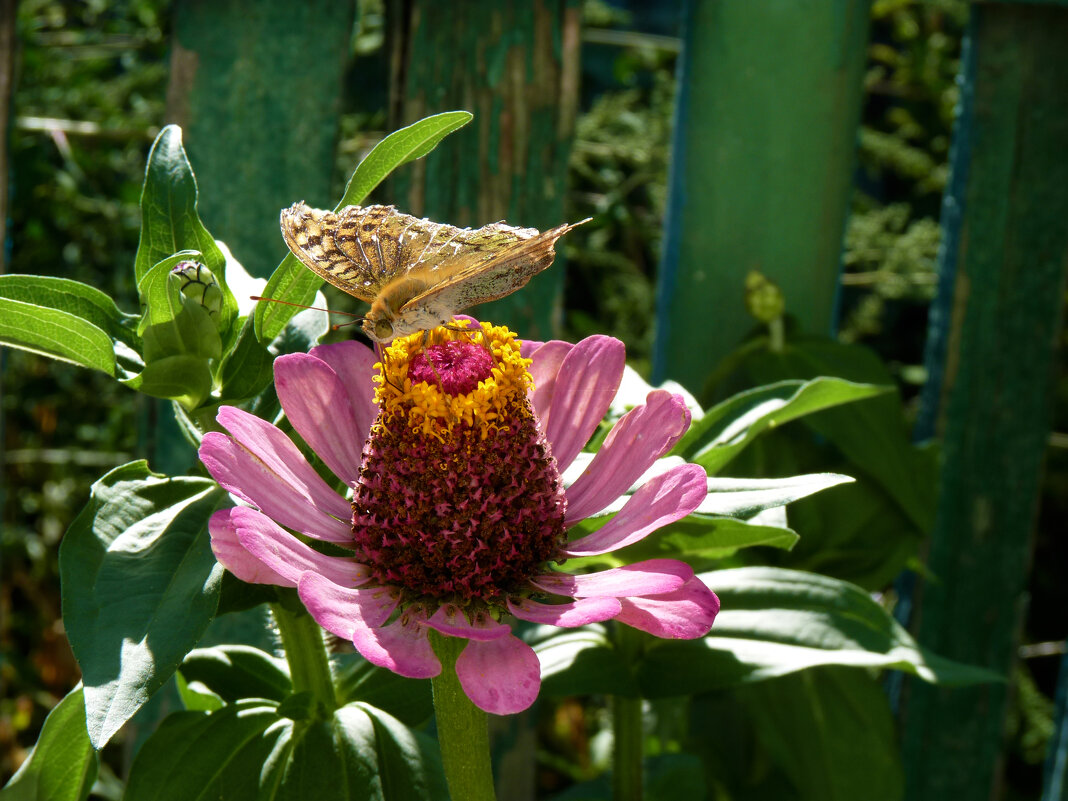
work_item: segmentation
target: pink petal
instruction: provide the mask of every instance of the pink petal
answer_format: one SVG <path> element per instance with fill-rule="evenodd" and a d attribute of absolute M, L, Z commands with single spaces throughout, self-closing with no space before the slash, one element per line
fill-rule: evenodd
<path fill-rule="evenodd" d="M 515 602 L 508 600 L 507 605 L 510 612 L 517 618 L 531 622 L 562 627 L 574 627 L 604 621 L 615 617 L 621 609 L 620 600 L 614 597 L 581 598 L 573 602 L 558 604 L 547 604 L 525 599 Z"/>
<path fill-rule="evenodd" d="M 702 467 L 691 464 L 683 464 L 646 482 L 627 502 L 611 521 L 596 531 L 568 544 L 563 552 L 570 556 L 584 556 L 602 554 L 633 544 L 659 528 L 684 517 L 696 509 L 707 495 L 707 475 Z"/>
<path fill-rule="evenodd" d="M 556 383 L 557 375 L 565 358 L 575 345 L 559 340 L 552 340 L 542 344 L 528 355 L 521 346 L 521 355 L 532 358 L 532 364 L 529 369 L 534 383 L 534 389 L 530 399 L 539 420 L 547 420 Z"/>
<path fill-rule="evenodd" d="M 275 385 L 278 396 L 286 415 L 296 430 L 312 449 L 337 476 L 350 486 L 357 480 L 362 460 L 362 451 L 365 439 L 348 394 L 338 375 L 327 363 L 307 354 L 295 353 L 279 357 L 274 364 Z"/>
<path fill-rule="evenodd" d="M 530 646 L 510 634 L 487 642 L 470 641 L 457 659 L 456 672 L 464 691 L 475 705 L 487 712 L 500 715 L 517 713 L 529 707 L 537 697 L 540 687 L 540 664 L 537 656 Z"/>
<path fill-rule="evenodd" d="M 687 429 L 690 422 L 690 413 L 682 397 L 663 390 L 656 390 L 648 394 L 646 404 L 636 407 L 622 417 L 612 429 L 588 468 L 567 491 L 568 508 L 565 523 L 571 524 L 599 511 L 624 493 L 642 473 L 673 446 Z"/>
<path fill-rule="evenodd" d="M 356 427 L 363 434 L 358 436 L 361 443 L 365 442 L 378 411 L 375 401 L 375 385 L 372 378 L 375 373 L 374 366 L 379 360 L 374 351 L 354 340 L 339 343 L 314 347 L 309 351 L 310 355 L 326 363 L 338 376 L 349 397 L 350 403 L 355 415 Z"/>
<path fill-rule="evenodd" d="M 720 602 L 717 596 L 695 577 L 679 589 L 672 592 L 650 597 L 621 598 L 622 612 L 615 618 L 620 622 L 662 638 L 683 639 L 693 639 L 704 636 L 711 628 L 720 608 Z"/>
<path fill-rule="evenodd" d="M 487 615 L 483 615 L 473 622 L 469 621 L 462 610 L 451 604 L 442 605 L 428 620 L 427 624 L 441 633 L 448 636 L 460 637 L 473 640 L 484 641 L 498 638 L 510 633 L 510 627 L 498 622 Z"/>
<path fill-rule="evenodd" d="M 336 557 L 324 555 L 307 546 L 262 513 L 248 507 L 239 507 L 232 510 L 231 521 L 236 530 L 238 539 L 245 550 L 283 579 L 279 585 L 296 587 L 300 577 L 306 571 L 313 571 L 344 587 L 356 587 L 366 583 L 370 577 L 368 568 L 349 557 Z"/>
<path fill-rule="evenodd" d="M 220 432 L 208 432 L 202 439 L 199 456 L 209 472 L 222 487 L 248 503 L 254 505 L 278 523 L 317 539 L 345 544 L 352 544 L 351 523 L 341 521 L 322 510 L 300 488 L 292 485 L 239 443 Z"/>
<path fill-rule="evenodd" d="M 330 487 L 313 469 L 296 446 L 282 431 L 272 424 L 238 408 L 223 405 L 216 416 L 217 421 L 230 432 L 234 440 L 290 485 L 299 490 L 320 509 L 343 521 L 351 519 L 352 511 L 349 503 Z"/>
<path fill-rule="evenodd" d="M 520 354 L 522 358 L 527 359 L 532 358 L 532 354 L 540 348 L 546 343 L 542 341 L 524 339 L 519 340 L 520 348 Z"/>
<path fill-rule="evenodd" d="M 238 538 L 237 530 L 232 519 L 232 513 L 236 510 L 232 508 L 217 511 L 210 517 L 208 526 L 211 539 L 211 547 L 218 561 L 235 576 L 244 582 L 258 584 L 270 584 L 284 586 L 294 586 L 279 574 L 265 565 L 245 549 Z"/>
<path fill-rule="evenodd" d="M 582 340 L 566 355 L 557 374 L 548 414 L 541 417 L 542 426 L 561 471 L 567 467 L 587 443 L 608 409 L 621 381 L 625 364 L 625 348 L 621 341 L 605 336 L 597 335 Z"/>
<path fill-rule="evenodd" d="M 354 633 L 353 642 L 360 654 L 371 663 L 388 669 L 402 676 L 413 678 L 431 678 L 441 673 L 441 665 L 430 644 L 427 629 L 403 614 L 398 620 L 386 626 L 378 628 L 358 627 Z"/>
<path fill-rule="evenodd" d="M 652 559 L 620 567 L 583 575 L 556 573 L 539 576 L 531 580 L 532 584 L 549 593 L 581 598 L 605 596 L 616 597 L 661 594 L 676 590 L 693 577 L 693 570 L 688 564 L 672 559 Z"/>
<path fill-rule="evenodd" d="M 316 573 L 309 571 L 301 575 L 298 584 L 298 594 L 308 611 L 321 627 L 347 640 L 352 640 L 358 632 L 383 625 L 396 607 L 398 600 L 392 597 L 389 590 L 384 588 L 368 589 L 354 589 L 343 587 Z"/>

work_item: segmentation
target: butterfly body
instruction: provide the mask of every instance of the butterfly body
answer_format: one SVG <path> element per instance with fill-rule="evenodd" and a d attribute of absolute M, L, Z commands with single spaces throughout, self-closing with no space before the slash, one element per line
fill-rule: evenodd
<path fill-rule="evenodd" d="M 391 206 L 348 206 L 335 213 L 297 203 L 281 212 L 281 230 L 289 248 L 305 266 L 338 288 L 372 305 L 361 326 L 372 341 L 386 344 L 394 338 L 438 326 L 470 306 L 504 297 L 525 285 L 535 275 L 550 266 L 555 255 L 554 243 L 575 225 L 562 225 L 545 232 L 495 223 L 476 229 L 462 229 L 401 213 Z"/>

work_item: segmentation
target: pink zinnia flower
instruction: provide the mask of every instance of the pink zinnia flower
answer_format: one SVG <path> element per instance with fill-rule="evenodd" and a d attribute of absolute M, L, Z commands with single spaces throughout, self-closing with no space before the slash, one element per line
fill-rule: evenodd
<path fill-rule="evenodd" d="M 511 633 L 510 618 L 568 627 L 612 619 L 662 638 L 697 638 L 708 632 L 719 609 L 718 599 L 681 560 L 657 559 L 576 576 L 556 566 L 568 558 L 601 554 L 635 543 L 657 529 L 691 513 L 707 495 L 706 473 L 698 465 L 682 464 L 645 482 L 606 526 L 569 542 L 566 529 L 617 501 L 687 430 L 691 416 L 681 397 L 659 389 L 618 421 L 585 472 L 565 491 L 559 475 L 574 460 L 604 417 L 624 371 L 624 347 L 618 340 L 596 335 L 574 345 L 557 341 L 520 345 L 508 330 L 483 324 L 481 343 L 473 333 L 440 329 L 394 341 L 385 354 L 376 392 L 373 382 L 376 355 L 352 341 L 277 358 L 274 366 L 277 395 L 293 429 L 352 492 L 351 500 L 330 488 L 281 429 L 238 408 L 221 407 L 217 420 L 230 434 L 206 433 L 199 455 L 216 481 L 248 505 L 216 512 L 209 523 L 213 550 L 222 564 L 245 582 L 296 587 L 303 604 L 323 628 L 350 641 L 367 660 L 407 677 L 432 678 L 442 669 L 428 638 L 429 630 L 469 640 L 455 665 L 462 688 L 478 708 L 498 714 L 519 712 L 534 702 L 540 686 L 540 665 L 535 651 Z M 352 553 L 329 556 L 297 539 L 287 528 Z"/>

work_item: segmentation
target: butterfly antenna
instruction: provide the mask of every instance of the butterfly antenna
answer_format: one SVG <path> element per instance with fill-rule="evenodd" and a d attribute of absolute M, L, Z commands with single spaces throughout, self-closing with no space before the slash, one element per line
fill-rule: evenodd
<path fill-rule="evenodd" d="M 293 306 L 303 309 L 322 311 L 331 314 L 339 314 L 356 317 L 355 313 L 318 307 L 315 307 L 274 298 L 269 298 L 258 296 L 250 296 L 251 300 L 270 302 Z M 362 320 L 361 316 L 359 319 Z"/>

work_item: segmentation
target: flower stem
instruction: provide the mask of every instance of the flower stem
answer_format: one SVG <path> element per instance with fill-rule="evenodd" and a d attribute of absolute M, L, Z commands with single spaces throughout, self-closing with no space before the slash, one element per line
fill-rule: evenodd
<path fill-rule="evenodd" d="M 316 705 L 326 713 L 333 712 L 337 707 L 334 685 L 322 630 L 305 610 L 289 609 L 285 603 L 272 603 L 271 607 L 278 629 L 290 671 L 294 693 L 308 691 L 314 697 Z"/>
<path fill-rule="evenodd" d="M 641 801 L 643 794 L 643 776 L 644 738 L 642 712 L 642 699 L 638 697 L 611 696 L 613 735 L 613 801 Z M 626 664 L 634 665 L 646 647 L 648 635 L 640 631 L 624 625 L 616 625 L 611 628 L 617 652 Z"/>
<path fill-rule="evenodd" d="M 613 768 L 613 801 L 641 801 L 643 794 L 643 745 L 642 702 L 641 698 L 612 696 L 612 717 L 614 741 Z"/>
<path fill-rule="evenodd" d="M 456 660 L 467 643 L 464 639 L 443 636 L 431 630 L 430 637 L 435 652 L 442 664 L 442 671 L 432 682 L 437 731 L 444 769 L 451 796 L 455 801 L 496 801 L 490 759 L 487 714 L 473 704 L 463 691 L 455 670 Z"/>

